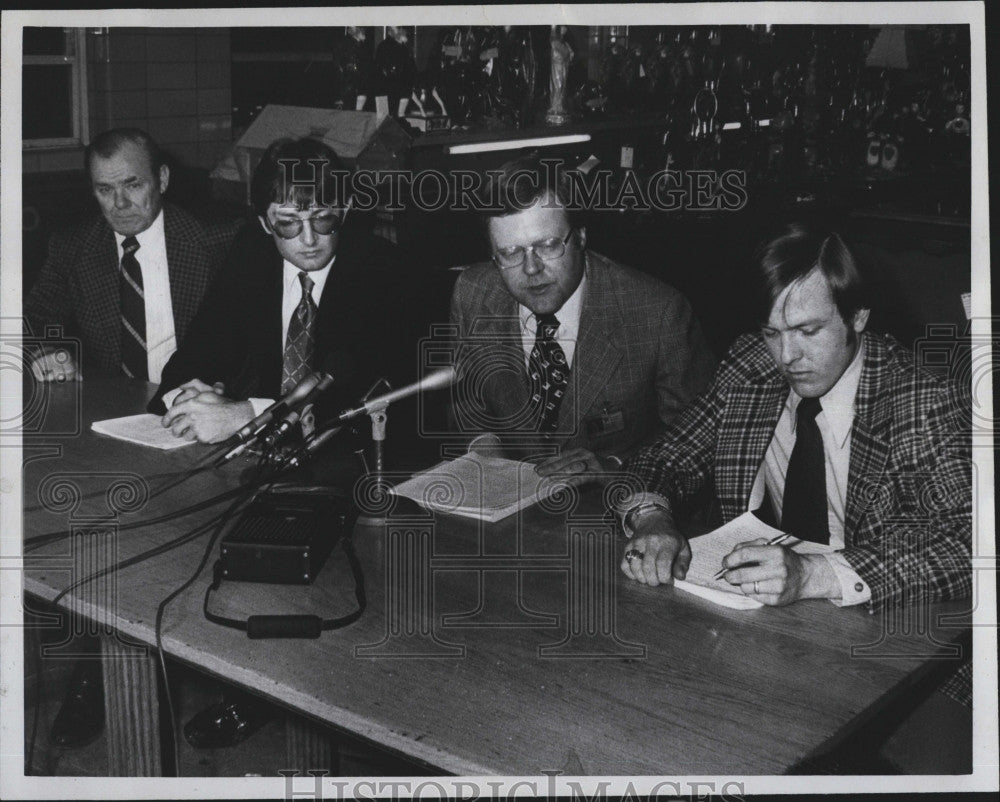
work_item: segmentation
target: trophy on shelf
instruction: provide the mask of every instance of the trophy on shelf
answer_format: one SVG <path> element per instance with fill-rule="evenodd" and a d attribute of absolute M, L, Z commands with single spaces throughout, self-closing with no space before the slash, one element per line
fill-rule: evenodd
<path fill-rule="evenodd" d="M 570 122 L 570 116 L 565 105 L 568 73 L 570 64 L 574 57 L 574 52 L 566 40 L 567 28 L 561 25 L 552 25 L 550 37 L 551 61 L 549 86 L 550 90 L 550 105 L 545 120 L 548 125 L 561 125 Z"/>
<path fill-rule="evenodd" d="M 371 51 L 364 28 L 347 26 L 345 35 L 334 44 L 334 65 L 336 77 L 334 107 L 339 109 L 360 111 L 364 109 L 371 87 L 373 64 Z"/>
<path fill-rule="evenodd" d="M 413 95 L 416 82 L 416 63 L 409 46 L 409 32 L 405 27 L 399 26 L 395 27 L 389 26 L 386 30 L 387 36 L 378 46 L 375 52 L 375 74 L 376 94 L 386 96 L 388 100 L 388 113 L 394 116 L 402 116 Z"/>

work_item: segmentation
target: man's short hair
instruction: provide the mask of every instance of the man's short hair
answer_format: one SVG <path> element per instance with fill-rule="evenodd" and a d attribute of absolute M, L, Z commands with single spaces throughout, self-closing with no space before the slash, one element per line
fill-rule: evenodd
<path fill-rule="evenodd" d="M 761 322 L 766 322 L 777 298 L 788 286 L 805 278 L 817 267 L 827 280 L 835 304 L 845 323 L 850 327 L 858 310 L 870 308 L 867 282 L 858 261 L 839 234 L 795 223 L 790 225 L 781 233 L 764 244 L 758 252 L 757 263 L 759 274 L 758 301 L 758 315 Z"/>
<path fill-rule="evenodd" d="M 265 217 L 270 204 L 294 203 L 300 210 L 315 205 L 324 205 L 343 209 L 349 198 L 349 172 L 335 152 L 323 142 L 310 138 L 293 139 L 285 138 L 274 141 L 264 153 L 251 181 L 251 205 L 255 214 Z"/>
<path fill-rule="evenodd" d="M 148 157 L 152 173 L 155 176 L 166 162 L 165 154 L 148 133 L 141 129 L 133 127 L 121 127 L 107 130 L 99 134 L 86 146 L 84 154 L 85 164 L 85 169 L 89 174 L 92 161 L 95 155 L 105 159 L 113 156 L 125 145 L 129 143 L 133 144 L 145 151 Z"/>
<path fill-rule="evenodd" d="M 570 182 L 560 160 L 546 160 L 544 164 L 536 151 L 507 162 L 496 170 L 487 171 L 485 180 L 480 190 L 479 200 L 483 211 L 483 219 L 487 229 L 490 219 L 519 213 L 531 207 L 540 200 L 544 203 L 556 204 L 566 210 L 571 224 L 575 227 L 581 224 L 578 211 L 572 201 L 573 194 Z"/>

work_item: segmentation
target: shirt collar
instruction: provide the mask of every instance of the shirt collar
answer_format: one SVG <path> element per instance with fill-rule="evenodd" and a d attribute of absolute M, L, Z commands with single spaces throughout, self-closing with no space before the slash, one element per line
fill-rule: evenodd
<path fill-rule="evenodd" d="M 864 356 L 864 339 L 859 335 L 859 345 L 854 357 L 837 382 L 821 399 L 822 412 L 825 417 L 831 433 L 839 448 L 843 448 L 851 431 L 855 410 L 855 402 Z M 791 415 L 792 427 L 794 432 L 796 421 L 795 415 L 800 398 L 792 389 L 786 402 Z"/>
<path fill-rule="evenodd" d="M 577 288 L 564 303 L 561 308 L 554 313 L 559 321 L 559 329 L 566 336 L 575 338 L 578 333 L 586 281 L 586 273 L 584 273 Z M 522 332 L 530 332 L 533 337 L 537 329 L 536 317 L 532 311 L 519 303 L 518 310 Z"/>
<path fill-rule="evenodd" d="M 134 235 L 139 245 L 140 252 L 144 249 L 148 253 L 155 248 L 165 248 L 164 213 L 162 207 L 157 216 L 148 228 L 138 234 Z M 119 252 L 123 252 L 123 242 L 128 237 L 113 231 Z M 141 259 L 141 254 L 135 258 Z"/>
<path fill-rule="evenodd" d="M 336 258 L 336 253 L 325 267 L 312 271 L 304 271 L 287 260 L 283 260 L 283 282 L 284 290 L 287 294 L 293 287 L 299 286 L 299 279 L 298 277 L 301 272 L 307 272 L 314 285 L 314 292 L 321 297 L 324 287 L 332 266 Z"/>

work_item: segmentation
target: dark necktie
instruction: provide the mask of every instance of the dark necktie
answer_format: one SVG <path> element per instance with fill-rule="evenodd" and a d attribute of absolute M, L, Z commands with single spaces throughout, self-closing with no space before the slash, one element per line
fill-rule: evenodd
<path fill-rule="evenodd" d="M 123 254 L 120 264 L 120 305 L 122 329 L 121 334 L 121 368 L 128 377 L 144 380 L 148 379 L 145 308 L 143 280 L 140 266 L 135 255 L 140 246 L 135 237 L 131 236 L 122 241 Z"/>
<path fill-rule="evenodd" d="M 529 375 L 532 406 L 536 409 L 536 430 L 542 432 L 554 432 L 558 425 L 559 408 L 568 383 L 569 369 L 565 354 L 555 338 L 560 323 L 553 313 L 537 316 L 536 342 L 529 357 Z"/>
<path fill-rule="evenodd" d="M 283 356 L 282 395 L 286 395 L 308 374 L 315 343 L 315 322 L 317 314 L 317 308 L 312 296 L 313 281 L 306 272 L 299 272 L 299 279 L 302 290 L 302 297 L 293 314 L 288 327 Z"/>
<path fill-rule="evenodd" d="M 804 398 L 799 403 L 796 414 L 796 440 L 788 463 L 783 498 L 782 529 L 800 539 L 829 544 L 824 448 L 822 438 L 815 418 L 821 410 L 819 398 Z"/>

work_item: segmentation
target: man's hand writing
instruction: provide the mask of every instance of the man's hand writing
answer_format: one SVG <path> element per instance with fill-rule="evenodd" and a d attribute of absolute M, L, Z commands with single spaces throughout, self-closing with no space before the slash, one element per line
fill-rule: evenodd
<path fill-rule="evenodd" d="M 775 606 L 786 605 L 805 598 L 837 598 L 841 596 L 840 586 L 832 569 L 821 554 L 800 554 L 783 545 L 767 545 L 765 538 L 740 544 L 723 559 L 723 567 L 729 569 L 724 576 L 725 580 L 739 587 L 747 595 L 766 605 Z"/>

